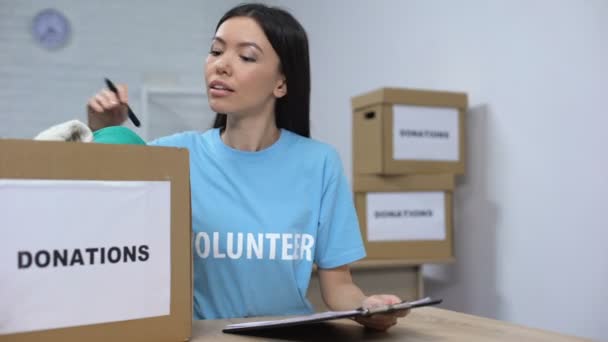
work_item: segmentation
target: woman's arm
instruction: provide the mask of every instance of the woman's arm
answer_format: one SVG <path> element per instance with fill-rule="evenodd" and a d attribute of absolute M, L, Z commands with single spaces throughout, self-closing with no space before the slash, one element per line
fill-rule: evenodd
<path fill-rule="evenodd" d="M 319 278 L 322 298 L 330 310 L 338 311 L 347 310 L 351 310 L 360 307 L 363 301 L 366 297 L 359 287 L 353 283 L 350 271 L 348 265 L 343 266 L 331 269 L 318 269 Z"/>
<path fill-rule="evenodd" d="M 393 295 L 378 295 L 366 296 L 358 286 L 353 282 L 349 267 L 345 265 L 331 269 L 318 269 L 319 278 L 322 297 L 325 303 L 330 309 L 335 311 L 350 310 L 361 307 L 368 308 L 382 305 L 399 303 L 402 299 Z M 409 311 L 400 311 L 390 314 L 378 314 L 367 317 L 360 317 L 355 320 L 364 326 L 379 330 L 386 330 L 396 324 L 397 317 L 404 317 Z"/>

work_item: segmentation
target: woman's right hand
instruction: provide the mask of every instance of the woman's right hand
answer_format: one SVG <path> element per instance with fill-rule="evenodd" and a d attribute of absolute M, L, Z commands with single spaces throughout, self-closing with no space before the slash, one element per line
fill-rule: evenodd
<path fill-rule="evenodd" d="M 88 120 L 88 124 L 92 131 L 95 131 L 106 127 L 122 125 L 126 120 L 128 116 L 128 111 L 127 107 L 128 99 L 128 89 L 126 85 L 122 84 L 118 84 L 116 87 L 118 90 L 118 95 L 107 89 L 100 90 L 97 94 L 90 98 L 87 104 Z"/>

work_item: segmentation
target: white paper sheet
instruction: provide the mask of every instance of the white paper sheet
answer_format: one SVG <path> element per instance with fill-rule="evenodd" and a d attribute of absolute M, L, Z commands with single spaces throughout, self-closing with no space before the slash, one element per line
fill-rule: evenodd
<path fill-rule="evenodd" d="M 443 192 L 393 192 L 389 193 L 367 193 L 366 198 L 367 241 L 396 241 L 419 240 L 444 240 L 446 236 L 445 196 Z"/>
<path fill-rule="evenodd" d="M 0 179 L 0 321 L 0 334 L 5 334 L 169 315 L 170 309 L 170 182 L 38 180 L 14 180 Z"/>
<path fill-rule="evenodd" d="M 393 159 L 398 160 L 455 161 L 459 161 L 459 137 L 458 110 L 453 108 L 393 105 Z"/>

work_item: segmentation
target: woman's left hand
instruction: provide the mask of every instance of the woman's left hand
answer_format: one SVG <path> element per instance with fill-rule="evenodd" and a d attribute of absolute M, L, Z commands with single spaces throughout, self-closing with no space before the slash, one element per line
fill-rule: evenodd
<path fill-rule="evenodd" d="M 370 316 L 364 316 L 355 318 L 355 321 L 369 328 L 380 331 L 385 331 L 397 323 L 397 318 L 404 317 L 409 313 L 409 310 L 400 310 L 390 313 L 378 314 L 374 314 Z M 362 303 L 362 308 L 370 308 L 387 305 L 400 303 L 401 299 L 394 295 L 372 295 L 364 299 Z"/>

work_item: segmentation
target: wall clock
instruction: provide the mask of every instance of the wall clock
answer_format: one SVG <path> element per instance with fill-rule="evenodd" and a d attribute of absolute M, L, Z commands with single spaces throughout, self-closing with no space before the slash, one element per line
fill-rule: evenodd
<path fill-rule="evenodd" d="M 54 9 L 44 9 L 35 16 L 32 22 L 32 34 L 36 42 L 42 47 L 50 50 L 54 50 L 65 46 L 68 42 L 71 34 L 71 30 L 69 21 L 65 15 L 59 11 Z"/>

